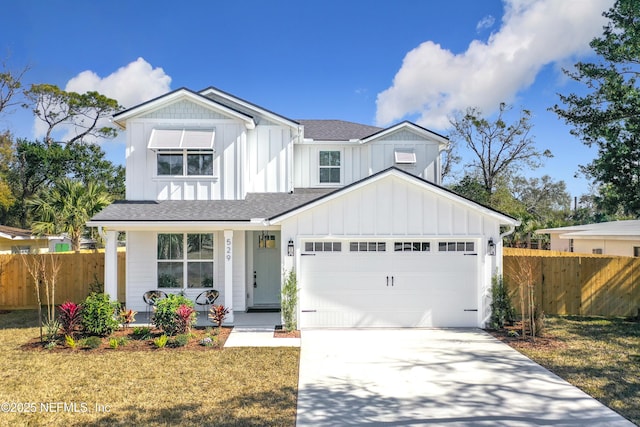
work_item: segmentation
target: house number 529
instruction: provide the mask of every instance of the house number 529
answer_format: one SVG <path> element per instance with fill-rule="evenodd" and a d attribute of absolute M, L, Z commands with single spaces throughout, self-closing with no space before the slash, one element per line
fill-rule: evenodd
<path fill-rule="evenodd" d="M 225 256 L 227 261 L 231 261 L 232 255 L 232 240 L 229 238 L 227 238 L 225 242 Z"/>

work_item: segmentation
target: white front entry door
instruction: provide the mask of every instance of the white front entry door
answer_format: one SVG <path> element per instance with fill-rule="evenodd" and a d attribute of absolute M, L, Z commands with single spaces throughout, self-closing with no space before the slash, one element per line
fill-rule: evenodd
<path fill-rule="evenodd" d="M 440 251 L 436 240 L 427 246 L 419 246 L 426 242 L 398 242 L 392 240 L 377 243 L 373 251 L 351 251 L 355 242 L 343 242 L 339 251 L 303 251 L 300 262 L 300 305 L 301 309 L 300 328 L 319 327 L 478 327 L 477 269 L 478 257 L 475 253 L 475 242 L 451 242 L 455 244 L 472 244 L 466 248 L 471 250 L 451 251 Z M 416 251 L 402 249 L 415 247 Z"/>

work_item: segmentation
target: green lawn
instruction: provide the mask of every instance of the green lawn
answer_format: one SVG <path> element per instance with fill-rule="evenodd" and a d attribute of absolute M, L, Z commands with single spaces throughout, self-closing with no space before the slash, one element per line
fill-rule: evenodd
<path fill-rule="evenodd" d="M 129 351 L 113 350 L 98 352 L 86 350 L 66 351 L 25 351 L 19 347 L 40 334 L 34 323 L 34 311 L 17 311 L 0 315 L 0 410 L 0 425 L 127 425 L 184 425 L 251 426 L 278 425 L 291 426 L 295 425 L 299 348 L 236 348 L 217 350 L 162 349 L 153 351 Z M 29 413 L 7 413 L 6 403 L 11 403 L 10 409 Z"/>
<path fill-rule="evenodd" d="M 640 426 L 640 324 L 618 319 L 590 317 L 551 317 L 546 320 L 547 327 L 543 336 L 557 339 L 554 345 L 520 346 L 514 345 L 518 350 L 619 413 L 636 424 Z"/>

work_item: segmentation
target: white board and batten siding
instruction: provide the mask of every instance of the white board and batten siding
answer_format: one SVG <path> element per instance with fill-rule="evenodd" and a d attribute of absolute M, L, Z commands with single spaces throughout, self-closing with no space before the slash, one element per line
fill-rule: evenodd
<path fill-rule="evenodd" d="M 142 231 L 128 231 L 127 235 L 126 282 L 126 304 L 128 308 L 141 312 L 145 312 L 147 308 L 143 301 L 143 294 L 148 291 L 158 289 L 157 266 L 157 233 Z M 235 230 L 233 234 L 233 307 L 234 311 L 242 311 L 246 310 L 245 293 L 245 231 Z M 225 305 L 225 271 L 224 248 L 224 231 L 214 231 L 214 288 L 221 293 L 216 303 Z M 167 293 L 178 293 L 183 290 L 186 297 L 194 301 L 199 293 L 206 289 L 200 288 L 175 289 L 162 289 Z M 199 230 L 198 232 L 206 233 L 208 230 Z M 196 306 L 200 311 L 203 307 Z M 170 231 L 180 233 L 180 230 Z"/>
<path fill-rule="evenodd" d="M 393 166 L 395 166 L 423 179 L 440 185 L 440 160 L 439 143 L 419 136 L 412 132 L 404 130 L 396 132 L 376 140 L 363 144 L 356 142 L 337 144 L 318 142 L 299 144 L 295 144 L 294 163 L 294 186 L 302 188 L 328 186 L 319 182 L 319 151 L 341 151 L 341 181 L 339 186 L 348 185 Z M 416 163 L 408 164 L 395 163 L 395 150 L 414 152 Z"/>
<path fill-rule="evenodd" d="M 296 268 L 299 272 L 301 293 L 300 314 L 302 327 L 342 327 L 481 326 L 486 317 L 486 297 L 497 257 L 486 256 L 486 242 L 489 237 L 498 238 L 499 220 L 462 201 L 425 188 L 424 184 L 414 183 L 394 175 L 387 175 L 373 182 L 323 202 L 281 222 L 283 240 L 296 236 L 297 253 Z M 341 253 L 305 254 L 305 242 L 342 242 Z M 431 247 L 428 253 L 414 253 L 394 252 L 394 244 L 400 241 L 430 242 Z M 351 253 L 348 246 L 354 241 L 383 242 L 387 246 L 384 252 Z M 473 242 L 474 253 L 442 253 L 438 251 L 438 242 Z"/>
<path fill-rule="evenodd" d="M 247 192 L 285 192 L 290 190 L 292 183 L 290 168 L 294 135 L 291 129 L 283 126 L 269 125 L 247 130 L 244 123 L 198 106 L 192 107 L 202 110 L 195 119 L 187 112 L 192 108 L 189 102 L 182 101 L 140 118 L 129 120 L 127 124 L 126 177 L 127 200 L 231 200 L 244 198 Z M 215 129 L 213 177 L 165 177 L 157 175 L 157 153 L 147 148 L 152 129 Z M 179 113 L 181 109 L 186 109 L 187 113 Z"/>

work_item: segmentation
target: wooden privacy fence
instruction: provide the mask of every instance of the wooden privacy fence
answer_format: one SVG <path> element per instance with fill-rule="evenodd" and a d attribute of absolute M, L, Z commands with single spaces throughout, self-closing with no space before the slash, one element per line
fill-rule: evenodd
<path fill-rule="evenodd" d="M 520 306 L 517 288 L 518 276 L 530 266 L 538 307 L 547 314 L 620 316 L 634 316 L 640 306 L 640 258 L 636 258 L 505 248 L 504 253 L 504 278 L 517 310 Z M 104 252 L 94 253 L 70 253 L 53 255 L 59 258 L 61 268 L 57 278 L 55 303 L 60 304 L 67 300 L 80 302 L 92 291 L 91 285 L 97 280 L 102 284 L 104 276 Z M 37 304 L 33 281 L 21 255 L 0 255 L 0 309 L 12 309 L 35 308 Z M 118 252 L 118 301 L 125 302 L 125 252 Z M 26 255 L 28 256 L 47 257 L 52 255 Z"/>
<path fill-rule="evenodd" d="M 54 257 L 60 262 L 60 269 L 56 279 L 55 303 L 60 304 L 66 301 L 80 302 L 86 298 L 93 289 L 96 280 L 103 285 L 104 279 L 104 253 L 72 253 L 29 255 L 0 255 L 0 309 L 21 309 L 37 307 L 37 300 L 33 281 L 26 264 L 30 257 Z M 122 302 L 125 300 L 125 265 L 126 253 L 118 252 L 118 300 Z M 44 296 L 40 296 L 44 305 Z"/>
<path fill-rule="evenodd" d="M 636 315 L 640 305 L 640 258 L 568 253 L 564 252 L 505 248 L 504 253 L 504 267 L 503 276 L 509 290 L 515 308 L 519 311 L 520 305 L 518 286 L 524 272 L 530 269 L 534 288 L 536 304 L 545 314 L 575 315 L 624 316 Z"/>

